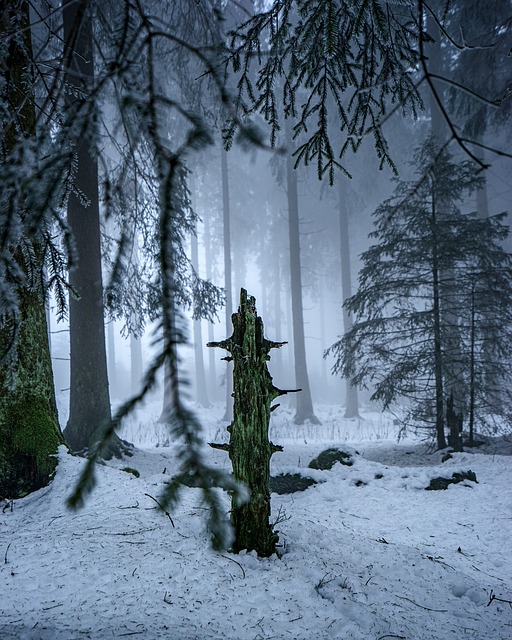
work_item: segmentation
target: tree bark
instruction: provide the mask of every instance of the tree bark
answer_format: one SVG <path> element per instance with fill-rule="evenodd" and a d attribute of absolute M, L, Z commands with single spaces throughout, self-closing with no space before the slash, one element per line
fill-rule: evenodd
<path fill-rule="evenodd" d="M 0 498 L 19 498 L 48 484 L 55 470 L 57 449 L 64 441 L 58 421 L 45 306 L 46 296 L 43 257 L 40 239 L 36 236 L 26 240 L 26 248 L 30 247 L 33 257 L 32 269 L 36 271 L 34 278 L 30 276 L 21 247 L 11 248 L 14 257 L 27 278 L 26 284 L 16 288 L 18 311 L 15 318 L 0 311 Z M 16 37 L 11 38 L 3 70 L 4 96 L 11 110 L 6 119 L 9 124 L 3 128 L 2 162 L 8 162 L 10 153 L 25 139 L 29 140 L 35 133 L 36 122 L 33 96 L 26 94 L 26 86 L 31 86 L 31 79 L 27 77 L 32 51 L 28 1 L 6 3 L 0 11 L 0 32 L 7 35 L 12 28 L 22 34 L 21 41 Z M 9 213 L 13 216 L 20 216 L 23 224 L 22 214 L 13 208 Z"/>
<path fill-rule="evenodd" d="M 238 312 L 232 316 L 233 332 L 231 337 L 221 342 L 208 343 L 208 347 L 220 347 L 228 351 L 233 362 L 234 418 L 228 430 L 230 434 L 229 445 L 210 445 L 228 451 L 235 479 L 246 485 L 250 492 L 249 501 L 242 505 L 233 500 L 231 514 L 231 519 L 235 535 L 233 551 L 238 552 L 244 549 L 256 551 L 260 556 L 267 557 L 275 553 L 278 536 L 270 523 L 270 460 L 273 453 L 283 449 L 269 441 L 268 434 L 270 414 L 277 406 L 271 406 L 272 400 L 288 392 L 275 388 L 266 364 L 270 358 L 268 354 L 273 347 L 280 347 L 283 343 L 272 342 L 264 338 L 263 320 L 256 313 L 255 299 L 242 288 Z"/>
<path fill-rule="evenodd" d="M 289 122 L 287 128 L 287 142 L 288 146 L 287 163 L 287 192 L 290 254 L 290 273 L 294 353 L 296 384 L 303 391 L 297 398 L 297 407 L 294 422 L 299 425 L 309 421 L 315 424 L 321 424 L 314 413 L 310 389 L 306 357 L 302 294 L 302 284 L 300 250 L 300 238 L 298 200 L 297 177 L 293 164 L 293 145 Z"/>
<path fill-rule="evenodd" d="M 111 414 L 105 342 L 100 236 L 100 220 L 98 190 L 98 168 L 96 152 L 89 133 L 81 136 L 76 142 L 77 172 L 75 186 L 88 200 L 87 206 L 75 193 L 71 193 L 68 202 L 68 222 L 76 245 L 77 261 L 69 275 L 70 284 L 80 297 L 70 296 L 69 307 L 70 341 L 70 414 L 64 434 L 73 451 L 87 450 L 98 441 L 103 427 L 111 420 Z M 63 7 L 64 37 L 69 58 L 67 73 L 68 91 L 66 95 L 66 105 L 69 115 L 74 113 L 75 118 L 90 117 L 79 113 L 80 100 L 75 95 L 88 95 L 94 80 L 94 66 L 92 20 L 86 0 L 75 1 L 66 1 Z M 103 448 L 102 457 L 109 458 L 113 455 L 120 456 L 126 444 L 116 436 Z"/>

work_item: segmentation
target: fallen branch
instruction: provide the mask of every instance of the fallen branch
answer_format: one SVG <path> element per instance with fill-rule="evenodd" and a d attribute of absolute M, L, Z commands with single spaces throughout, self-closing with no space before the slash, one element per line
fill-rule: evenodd
<path fill-rule="evenodd" d="M 12 543 L 12 540 L 8 545 L 5 552 L 4 559 L 4 564 L 7 564 L 8 562 L 7 556 L 8 554 L 9 549 Z"/>
<path fill-rule="evenodd" d="M 169 512 L 165 510 L 161 504 L 155 498 L 149 494 L 145 493 L 145 495 L 154 501 L 167 516 L 169 519 L 173 527 L 174 529 L 175 527 L 175 525 Z"/>
<path fill-rule="evenodd" d="M 245 580 L 246 576 L 245 571 L 242 565 L 237 561 L 232 558 L 231 558 L 228 556 L 222 555 L 220 556 L 231 561 L 238 565 L 242 571 L 243 577 Z"/>
<path fill-rule="evenodd" d="M 496 596 L 492 590 L 491 589 L 490 595 L 490 599 L 487 605 L 488 606 L 490 606 L 493 601 L 497 601 L 509 604 L 512 608 L 512 600 L 503 599 Z"/>

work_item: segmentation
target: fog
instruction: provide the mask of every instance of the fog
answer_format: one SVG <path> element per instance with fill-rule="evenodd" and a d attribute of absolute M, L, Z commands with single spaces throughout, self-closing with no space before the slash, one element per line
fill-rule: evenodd
<path fill-rule="evenodd" d="M 323 354 L 344 333 L 340 224 L 339 209 L 341 192 L 347 209 L 352 293 L 357 289 L 361 255 L 373 242 L 367 237 L 373 227 L 372 213 L 393 191 L 397 177 L 388 166 L 380 170 L 371 141 L 367 139 L 361 149 L 344 163 L 351 177 L 339 174 L 331 187 L 326 180 L 319 181 L 314 167 L 297 168 L 303 312 L 307 369 L 313 403 L 346 405 L 345 380 L 332 373 L 333 358 Z M 245 150 L 235 146 L 228 155 L 233 311 L 237 308 L 241 286 L 255 296 L 258 313 L 262 317 L 268 339 L 287 342 L 281 349 L 272 351 L 269 369 L 277 386 L 288 389 L 298 388 L 294 364 L 294 338 L 290 284 L 290 247 L 285 172 L 285 154 L 268 151 Z M 218 145 L 206 154 L 191 155 L 188 182 L 192 206 L 197 216 L 198 275 L 225 291 L 223 212 L 220 149 Z M 185 309 L 187 342 L 180 349 L 181 373 L 184 395 L 192 405 L 226 402 L 226 367 L 221 351 L 206 348 L 207 341 L 224 339 L 232 333 L 231 323 L 226 327 L 225 310 L 220 306 L 212 322 L 193 320 L 191 309 Z M 143 371 L 132 371 L 130 334 L 125 321 L 106 317 L 107 353 L 111 401 L 116 407 L 138 390 L 132 379 L 142 380 Z M 428 133 L 431 121 L 408 122 L 396 117 L 387 124 L 399 178 L 411 177 L 410 165 L 413 147 Z M 69 343 L 66 323 L 58 323 L 53 313 L 51 319 L 51 346 L 61 424 L 67 421 L 69 385 Z M 506 161 L 495 160 L 485 173 L 490 214 L 506 211 L 511 192 Z M 157 351 L 155 342 L 161 334 L 156 322 L 148 322 L 141 337 L 143 367 L 147 367 Z M 199 389 L 194 348 L 194 323 L 200 326 L 201 356 L 206 378 L 206 389 Z M 361 407 L 370 404 L 371 389 L 359 391 Z M 468 211 L 477 208 L 474 194 L 463 204 Z M 141 252 L 148 250 L 140 233 L 137 241 Z M 282 402 L 295 406 L 297 397 L 289 395 Z M 152 398 L 164 397 L 162 381 Z M 186 253 L 191 256 L 191 240 L 186 238 Z M 108 284 L 109 272 L 104 264 L 104 283 Z"/>

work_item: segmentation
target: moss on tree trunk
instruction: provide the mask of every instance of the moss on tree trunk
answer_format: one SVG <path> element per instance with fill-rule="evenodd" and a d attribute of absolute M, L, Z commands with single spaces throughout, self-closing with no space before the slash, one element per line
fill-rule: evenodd
<path fill-rule="evenodd" d="M 16 336 L 8 354 L 10 329 L 14 327 L 11 322 L 3 322 L 0 338 L 0 351 L 5 357 L 5 363 L 0 372 L 0 497 L 19 498 L 48 484 L 57 464 L 56 456 L 58 445 L 64 442 L 59 426 L 54 393 L 53 378 L 43 297 L 40 291 L 20 289 L 18 293 L 19 312 L 16 321 Z"/>
<path fill-rule="evenodd" d="M 54 472 L 58 445 L 64 441 L 58 423 L 45 310 L 43 267 L 43 254 L 39 237 L 32 233 L 24 242 L 24 250 L 21 246 L 9 248 L 26 278 L 25 284 L 11 283 L 17 299 L 17 314 L 0 312 L 0 498 L 19 498 L 47 484 Z M 7 120 L 9 124 L 2 129 L 2 162 L 10 162 L 10 155 L 23 140 L 33 136 L 35 128 L 34 102 L 31 96 L 27 96 L 25 88 L 31 85 L 29 75 L 31 52 L 31 35 L 29 26 L 29 3 L 9 2 L 0 18 L 0 31 L 5 34 L 13 30 L 23 34 L 23 39 L 11 37 L 3 75 L 5 95 L 12 111 Z M 24 223 L 24 214 L 11 205 L 9 215 Z"/>
<path fill-rule="evenodd" d="M 270 462 L 272 454 L 283 449 L 269 441 L 268 432 L 270 413 L 275 407 L 270 406 L 273 400 L 286 392 L 275 387 L 267 367 L 270 349 L 284 345 L 265 339 L 262 319 L 257 315 L 254 298 L 242 288 L 238 312 L 232 315 L 233 335 L 225 341 L 207 343 L 211 347 L 222 347 L 232 354 L 225 359 L 233 360 L 233 421 L 228 428 L 230 435 L 229 445 L 211 445 L 217 448 L 228 449 L 235 479 L 245 484 L 250 492 L 250 500 L 241 506 L 233 501 L 231 515 L 235 536 L 233 551 L 238 552 L 243 549 L 254 550 L 261 556 L 267 557 L 275 553 L 278 536 L 270 523 Z"/>

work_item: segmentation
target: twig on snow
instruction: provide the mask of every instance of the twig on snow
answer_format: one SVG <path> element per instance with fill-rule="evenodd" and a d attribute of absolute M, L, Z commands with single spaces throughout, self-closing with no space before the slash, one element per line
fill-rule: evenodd
<path fill-rule="evenodd" d="M 446 610 L 442 610 L 429 608 L 417 603 L 411 599 L 403 596 L 400 596 L 396 595 L 396 597 L 402 599 L 406 600 L 419 607 L 425 610 L 433 612 L 440 612 L 444 613 L 448 611 Z"/>
<path fill-rule="evenodd" d="M 8 559 L 7 558 L 9 549 L 12 543 L 12 540 L 7 546 L 4 557 L 4 564 L 6 564 L 8 563 Z"/>
<path fill-rule="evenodd" d="M 490 599 L 487 605 L 488 606 L 490 606 L 493 601 L 497 601 L 509 604 L 512 608 L 512 600 L 503 599 L 498 597 L 494 594 L 493 590 L 491 590 L 490 595 Z"/>
<path fill-rule="evenodd" d="M 297 621 L 302 619 L 304 617 L 301 615 L 299 615 L 299 617 L 293 619 L 288 621 L 290 623 Z"/>
<path fill-rule="evenodd" d="M 135 505 L 121 506 L 115 507 L 121 510 L 130 509 L 134 509 L 139 507 L 139 503 L 137 500 Z"/>
<path fill-rule="evenodd" d="M 154 501 L 167 516 L 169 519 L 174 529 L 175 525 L 169 512 L 165 510 L 161 504 L 155 498 L 149 494 L 145 493 L 145 495 Z"/>
<path fill-rule="evenodd" d="M 242 571 L 243 577 L 245 580 L 246 576 L 245 571 L 243 567 L 239 562 L 228 556 L 222 555 L 220 556 L 231 561 L 238 565 Z"/>

